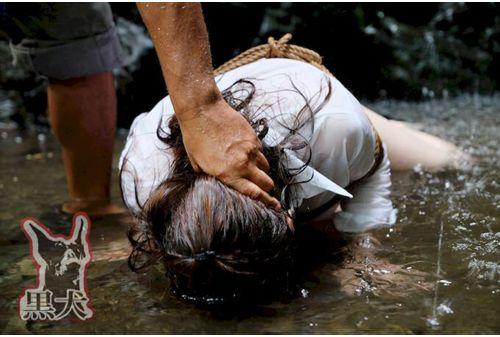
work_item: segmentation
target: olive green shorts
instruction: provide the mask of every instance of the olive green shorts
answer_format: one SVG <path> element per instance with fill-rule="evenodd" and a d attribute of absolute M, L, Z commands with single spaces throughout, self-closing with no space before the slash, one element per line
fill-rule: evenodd
<path fill-rule="evenodd" d="M 111 10 L 109 3 L 6 3 L 3 15 L 7 22 L 4 29 L 10 37 L 10 47 L 15 65 L 26 68 L 46 77 L 56 79 L 67 79 L 109 71 L 122 65 L 122 53 Z"/>

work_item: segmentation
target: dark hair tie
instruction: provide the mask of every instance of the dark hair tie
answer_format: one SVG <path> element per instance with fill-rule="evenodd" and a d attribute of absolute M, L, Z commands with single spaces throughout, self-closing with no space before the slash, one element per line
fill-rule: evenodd
<path fill-rule="evenodd" d="M 214 251 L 209 250 L 207 251 L 206 251 L 192 255 L 192 258 L 196 261 L 200 262 L 214 259 L 216 255 Z"/>

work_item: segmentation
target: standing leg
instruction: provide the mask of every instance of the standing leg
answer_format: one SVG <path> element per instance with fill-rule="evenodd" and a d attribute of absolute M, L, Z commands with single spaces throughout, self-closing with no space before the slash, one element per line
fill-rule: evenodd
<path fill-rule="evenodd" d="M 53 131 L 60 142 L 62 147 L 62 155 L 68 184 L 69 200 L 63 206 L 63 211 L 70 213 L 78 211 L 85 211 L 93 215 L 99 215 L 119 212 L 122 209 L 110 202 L 110 180 L 114 141 L 116 126 L 116 99 L 113 81 L 113 76 L 110 71 L 97 74 L 63 80 L 50 80 L 48 91 L 48 99 L 49 115 Z"/>
<path fill-rule="evenodd" d="M 45 2 L 41 3 L 22 4 L 8 3 L 5 7 L 5 14 L 7 32 L 11 41 L 11 50 L 16 64 L 49 79 L 48 96 L 49 115 L 53 132 L 61 143 L 63 160 L 67 179 L 69 199 L 62 207 L 65 212 L 85 211 L 92 215 L 115 213 L 122 209 L 110 203 L 110 183 L 116 116 L 116 101 L 112 70 L 122 65 L 123 59 L 120 44 L 109 3 L 90 2 L 78 3 Z"/>

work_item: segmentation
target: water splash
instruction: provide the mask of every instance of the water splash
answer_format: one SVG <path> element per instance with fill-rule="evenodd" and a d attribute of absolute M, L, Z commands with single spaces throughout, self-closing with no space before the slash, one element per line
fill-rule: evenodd
<path fill-rule="evenodd" d="M 436 270 L 436 278 L 437 280 L 435 284 L 435 291 L 434 295 L 433 302 L 432 316 L 427 319 L 427 323 L 432 327 L 436 327 L 440 325 L 438 318 L 438 313 L 439 313 L 438 309 L 439 285 L 441 284 L 440 280 L 441 276 L 441 256 L 444 231 L 444 224 L 441 220 L 438 239 L 437 261 Z"/>

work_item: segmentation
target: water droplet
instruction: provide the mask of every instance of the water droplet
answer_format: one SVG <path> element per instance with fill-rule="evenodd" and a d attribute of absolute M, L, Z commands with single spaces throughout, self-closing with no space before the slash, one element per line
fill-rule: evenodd
<path fill-rule="evenodd" d="M 389 25 L 389 29 L 390 29 L 392 33 L 397 33 L 399 29 L 397 24 L 393 23 L 392 23 L 390 24 Z"/>
<path fill-rule="evenodd" d="M 38 134 L 37 138 L 40 144 L 41 143 L 45 143 L 46 139 L 46 135 L 42 133 L 41 133 L 39 134 Z"/>
<path fill-rule="evenodd" d="M 439 320 L 438 322 L 437 318 L 429 318 L 428 317 L 427 322 L 431 327 L 435 327 L 439 326 Z"/>
<path fill-rule="evenodd" d="M 443 284 L 445 286 L 447 286 L 451 284 L 453 282 L 446 280 L 442 279 L 444 280 L 439 280 L 438 283 Z"/>
<path fill-rule="evenodd" d="M 447 314 L 453 314 L 454 312 L 447 304 L 443 303 L 441 303 L 437 308 L 437 312 L 442 315 Z"/>
<path fill-rule="evenodd" d="M 372 35 L 376 33 L 378 31 L 371 25 L 367 25 L 369 26 L 366 26 L 364 30 L 365 34 L 370 35 Z"/>

